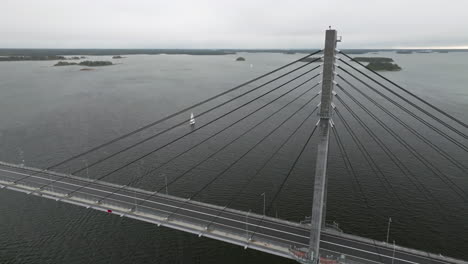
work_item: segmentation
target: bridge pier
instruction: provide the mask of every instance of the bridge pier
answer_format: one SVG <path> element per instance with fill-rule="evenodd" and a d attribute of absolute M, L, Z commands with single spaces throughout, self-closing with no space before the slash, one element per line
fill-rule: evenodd
<path fill-rule="evenodd" d="M 327 165 L 329 141 L 330 129 L 332 125 L 331 117 L 333 112 L 333 103 L 332 105 L 335 70 L 335 61 L 337 37 L 337 31 L 330 29 L 326 31 L 324 54 L 324 59 L 322 79 L 322 85 L 320 110 L 319 114 L 320 118 L 318 125 L 319 133 L 319 142 L 317 148 L 317 153 L 314 182 L 314 189 L 312 209 L 311 220 L 311 228 L 309 250 L 309 259 L 308 263 L 318 263 L 320 259 L 320 236 L 322 227 L 325 225 L 327 185 Z"/>

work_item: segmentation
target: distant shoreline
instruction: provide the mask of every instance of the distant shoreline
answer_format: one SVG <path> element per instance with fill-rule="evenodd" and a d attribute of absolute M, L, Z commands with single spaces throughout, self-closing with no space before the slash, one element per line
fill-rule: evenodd
<path fill-rule="evenodd" d="M 171 55 L 231 55 L 239 53 L 271 53 L 294 54 L 307 54 L 318 50 L 316 49 L 4 49 L 0 48 L 0 56 L 55 56 L 76 55 L 99 56 L 132 55 L 160 55 L 164 54 Z M 431 50 L 421 49 L 341 49 L 348 54 L 363 54 L 375 52 L 395 52 L 400 54 L 423 53 L 436 53 L 459 52 L 468 52 L 468 49 L 435 49 Z"/>

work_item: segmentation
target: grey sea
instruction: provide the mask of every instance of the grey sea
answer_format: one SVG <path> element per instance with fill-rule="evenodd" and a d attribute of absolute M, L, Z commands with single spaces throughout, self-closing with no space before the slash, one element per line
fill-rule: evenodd
<path fill-rule="evenodd" d="M 53 67 L 54 61 L 0 62 L 0 160 L 43 168 L 230 88 L 298 58 L 304 54 L 256 53 L 240 53 L 235 55 L 203 56 L 177 55 L 130 55 L 123 59 L 113 59 L 109 56 L 87 57 L 92 60 L 112 60 L 115 65 L 82 72 L 80 66 Z M 338 96 L 361 117 L 413 174 L 403 173 L 371 138 L 339 100 L 334 100 L 338 110 L 347 121 L 379 167 L 371 167 L 336 114 L 333 118 L 356 173 L 356 180 L 348 171 L 332 136 L 330 145 L 327 220 L 337 222 L 345 232 L 384 241 L 386 236 L 388 217 L 392 218 L 390 240 L 400 245 L 468 260 L 468 198 L 457 195 L 456 186 L 468 191 L 468 176 L 344 83 L 338 79 L 339 83 L 424 156 L 446 176 L 453 184 L 436 175 L 386 132 L 343 92 L 337 89 Z M 39 263 L 295 263 L 289 260 L 154 225 L 6 190 L 0 190 L 0 263 L 30 264 Z M 263 171 L 256 173 L 269 154 L 273 152 L 318 104 L 318 97 L 201 193 L 195 200 L 222 205 L 230 203 L 233 208 L 262 213 L 264 192 L 270 209 L 268 214 L 292 221 L 299 221 L 310 215 L 311 207 L 316 137 L 310 142 L 276 199 L 272 200 L 319 117 L 313 115 Z M 468 124 L 468 52 L 397 54 L 391 51 L 362 55 L 391 57 L 402 67 L 403 71 L 382 74 Z M 189 198 L 317 93 L 316 88 L 251 132 L 168 187 L 169 194 Z M 154 191 L 165 187 L 165 179 L 173 179 L 190 168 L 316 83 L 318 79 L 275 102 L 232 128 L 141 179 L 134 186 Z M 292 85 L 287 85 L 219 121 L 104 179 L 111 182 L 125 184 L 242 117 L 290 89 Z M 71 172 L 187 118 L 193 111 L 198 125 L 208 122 L 216 117 L 281 84 L 280 80 L 198 118 L 197 114 L 260 84 L 255 83 L 129 138 L 57 168 L 61 172 Z M 190 130 L 187 124 L 81 172 L 79 176 L 96 178 Z M 378 101 L 466 167 L 468 163 L 467 153 L 367 88 L 353 81 L 362 91 Z M 460 142 L 467 144 L 466 140 L 425 116 L 420 116 Z M 418 111 L 398 99 L 400 103 L 419 115 Z M 441 115 L 436 116 L 467 133 Z M 235 61 L 238 56 L 246 57 L 246 62 Z M 353 80 L 350 76 L 340 73 L 346 80 Z M 244 184 L 255 175 L 250 184 Z M 385 91 L 373 83 L 379 91 Z"/>

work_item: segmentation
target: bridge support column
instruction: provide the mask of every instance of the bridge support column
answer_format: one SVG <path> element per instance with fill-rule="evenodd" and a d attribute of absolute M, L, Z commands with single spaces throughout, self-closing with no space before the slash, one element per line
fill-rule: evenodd
<path fill-rule="evenodd" d="M 322 79 L 322 85 L 320 109 L 319 115 L 320 117 L 319 124 L 319 141 L 317 149 L 317 156 L 316 160 L 314 188 L 311 221 L 311 229 L 309 249 L 310 258 L 310 262 L 315 263 L 319 263 L 319 257 L 320 237 L 321 229 L 325 224 L 327 185 L 327 164 L 329 140 L 330 128 L 332 124 L 331 118 L 333 111 L 333 106 L 332 104 L 335 72 L 335 61 L 337 37 L 337 31 L 331 29 L 326 31 L 324 54 L 324 59 Z"/>

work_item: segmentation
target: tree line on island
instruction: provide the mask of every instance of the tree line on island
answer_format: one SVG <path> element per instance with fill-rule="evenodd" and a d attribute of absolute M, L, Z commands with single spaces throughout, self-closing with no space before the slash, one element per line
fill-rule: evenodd
<path fill-rule="evenodd" d="M 78 65 L 92 67 L 113 65 L 113 63 L 109 61 L 92 61 L 88 60 L 79 62 L 67 62 L 70 60 L 77 60 L 86 59 L 86 56 L 79 56 L 67 57 L 59 55 L 15 55 L 11 56 L 0 56 L 0 61 L 37 61 L 56 60 L 60 61 L 53 66 L 61 66 Z M 368 64 L 365 66 L 369 69 L 376 71 L 399 71 L 402 69 L 399 65 L 395 64 L 392 58 L 380 57 L 355 57 L 354 60 Z M 323 62 L 323 58 L 319 57 L 310 57 L 302 59 L 301 58 L 301 62 L 314 62 L 318 63 Z M 205 51 L 203 52 L 197 51 L 199 52 L 188 53 L 186 54 L 195 55 L 207 55 L 205 54 L 214 55 L 219 55 L 224 54 L 219 52 L 210 53 Z M 126 58 L 119 55 L 114 55 L 111 59 L 121 59 Z M 245 61 L 245 57 L 238 57 L 235 61 Z M 286 54 L 291 54 L 290 52 Z"/>
<path fill-rule="evenodd" d="M 53 66 L 65 66 L 76 65 L 92 67 L 105 66 L 113 65 L 113 63 L 109 61 L 83 61 L 78 63 L 74 62 L 60 61 Z"/>
<path fill-rule="evenodd" d="M 361 62 L 368 63 L 366 66 L 367 68 L 375 71 L 399 71 L 402 69 L 399 65 L 395 64 L 392 58 L 380 57 L 355 57 L 354 60 L 357 61 Z M 319 57 L 308 57 L 300 60 L 302 62 L 308 62 L 319 63 L 323 62 L 323 58 Z"/>
<path fill-rule="evenodd" d="M 392 63 L 395 61 L 391 58 L 383 57 L 354 57 L 355 62 L 356 61 L 369 63 L 366 66 L 368 69 L 376 71 L 400 71 L 402 68 L 398 65 L 396 63 Z"/>
<path fill-rule="evenodd" d="M 35 55 L 31 56 L 12 56 L 0 57 L 0 61 L 38 61 L 57 60 L 77 60 L 84 59 L 87 57 L 83 56 L 75 56 L 68 58 L 64 56 L 58 55 L 54 55 L 38 56 Z"/>

